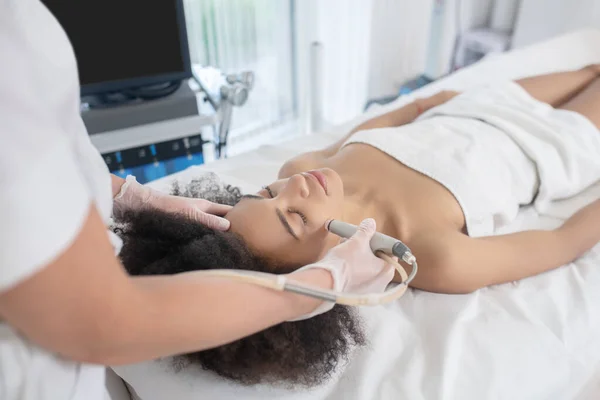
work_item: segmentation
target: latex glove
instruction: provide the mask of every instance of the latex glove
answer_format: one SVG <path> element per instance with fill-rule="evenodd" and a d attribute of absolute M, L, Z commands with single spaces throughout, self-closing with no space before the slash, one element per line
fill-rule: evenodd
<path fill-rule="evenodd" d="M 119 193 L 115 196 L 113 206 L 113 214 L 117 217 L 127 210 L 132 209 L 137 209 L 145 207 L 151 207 L 163 210 L 169 212 L 174 212 L 181 213 L 211 228 L 223 231 L 229 230 L 230 225 L 229 221 L 221 217 L 227 213 L 232 207 L 227 205 L 218 204 L 202 199 L 193 199 L 184 197 L 169 195 L 158 191 L 146 186 L 139 184 L 133 176 L 127 176 L 126 181 L 122 186 Z"/>
<path fill-rule="evenodd" d="M 325 268 L 332 274 L 334 283 L 333 290 L 341 292 L 362 293 L 382 293 L 394 277 L 394 267 L 374 255 L 369 244 L 372 237 L 376 231 L 376 224 L 374 220 L 369 218 L 362 221 L 356 233 L 350 238 L 330 250 L 322 260 L 301 268 L 295 272 L 313 268 Z M 335 304 L 331 302 L 324 302 L 310 313 L 291 321 L 295 321 L 310 318 L 314 316 L 331 310 Z M 293 272 L 288 279 L 293 279 Z"/>

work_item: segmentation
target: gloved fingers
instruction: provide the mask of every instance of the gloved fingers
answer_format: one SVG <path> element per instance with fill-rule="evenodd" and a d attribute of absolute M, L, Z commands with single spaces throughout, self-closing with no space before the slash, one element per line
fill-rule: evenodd
<path fill-rule="evenodd" d="M 396 269 L 395 265 L 386 261 L 382 259 L 381 259 L 384 263 L 384 265 L 381 271 L 378 275 L 385 279 L 389 278 L 387 281 L 388 284 L 395 276 Z M 398 257 L 394 256 L 390 256 L 391 259 L 397 263 L 399 262 Z"/>
<path fill-rule="evenodd" d="M 396 269 L 393 264 L 386 263 L 386 265 L 381 273 L 382 280 L 386 281 L 386 286 L 391 282 L 395 275 Z"/>
<path fill-rule="evenodd" d="M 191 217 L 200 223 L 207 226 L 207 227 L 221 231 L 227 231 L 230 227 L 230 221 L 224 218 L 214 215 L 206 213 L 194 207 L 191 211 L 190 216 Z"/>
<path fill-rule="evenodd" d="M 215 203 L 205 200 L 196 200 L 191 202 L 203 211 L 207 213 L 219 216 L 223 216 L 227 214 L 233 207 L 229 205 Z"/>
<path fill-rule="evenodd" d="M 362 221 L 358 227 L 357 231 L 351 238 L 351 240 L 360 240 L 360 241 L 364 240 L 369 241 L 376 232 L 376 224 L 375 220 L 371 218 L 367 218 Z"/>
<path fill-rule="evenodd" d="M 229 205 L 223 204 L 218 204 L 212 203 L 211 207 L 206 211 L 208 212 L 215 215 L 222 216 L 226 215 L 233 207 Z"/>
<path fill-rule="evenodd" d="M 369 280 L 359 287 L 358 286 L 355 290 L 356 293 L 380 293 L 384 291 L 393 279 L 395 270 L 392 265 L 386 263 L 378 273 L 370 278 Z"/>

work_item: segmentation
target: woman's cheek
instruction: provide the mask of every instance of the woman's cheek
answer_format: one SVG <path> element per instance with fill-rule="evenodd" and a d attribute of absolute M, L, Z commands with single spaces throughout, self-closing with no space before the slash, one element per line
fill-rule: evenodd
<path fill-rule="evenodd" d="M 325 231 L 319 238 L 317 244 L 320 247 L 319 258 L 320 259 L 324 257 L 330 249 L 339 244 L 340 238 L 335 235 Z"/>

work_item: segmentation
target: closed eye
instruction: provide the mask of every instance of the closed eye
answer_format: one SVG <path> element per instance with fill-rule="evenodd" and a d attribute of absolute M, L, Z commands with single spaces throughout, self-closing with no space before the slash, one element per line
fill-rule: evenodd
<path fill-rule="evenodd" d="M 296 240 L 300 240 L 298 236 L 294 231 L 291 226 L 283 212 L 277 208 L 275 210 L 278 218 L 284 227 L 287 232 Z M 253 195 L 249 194 L 247 195 L 243 195 L 241 199 L 264 200 L 267 198 L 261 196 Z M 268 191 L 270 197 L 274 197 L 272 191 L 267 187 L 262 188 Z M 295 212 L 299 214 L 304 221 L 306 217 L 302 214 L 298 212 Z M 288 210 L 288 212 L 294 212 L 289 210 Z"/>
<path fill-rule="evenodd" d="M 264 186 L 263 189 L 267 191 L 267 192 L 271 198 L 274 198 L 275 196 L 273 192 L 269 186 Z"/>
<path fill-rule="evenodd" d="M 288 211 L 288 212 L 298 214 L 301 218 L 304 224 L 305 225 L 309 224 L 308 223 L 307 217 L 301 212 L 295 209 L 291 209 L 291 207 Z"/>
<path fill-rule="evenodd" d="M 291 208 L 287 210 L 289 213 L 296 214 L 300 216 L 302 220 L 304 225 L 308 225 L 308 220 L 306 216 L 301 211 L 294 209 Z M 263 189 L 267 191 L 268 195 L 273 199 L 276 195 L 269 186 L 264 186 Z"/>

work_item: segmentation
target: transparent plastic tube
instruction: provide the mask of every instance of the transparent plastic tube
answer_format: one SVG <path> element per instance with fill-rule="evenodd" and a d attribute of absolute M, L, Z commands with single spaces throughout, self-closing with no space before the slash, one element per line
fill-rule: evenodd
<path fill-rule="evenodd" d="M 391 288 L 381 293 L 359 294 L 341 292 L 325 289 L 291 280 L 288 276 L 253 271 L 233 270 L 212 270 L 196 271 L 203 275 L 229 279 L 252 284 L 279 291 L 287 291 L 339 304 L 351 306 L 371 306 L 389 303 L 399 298 L 405 293 L 409 283 L 413 280 L 418 270 L 416 259 L 412 259 L 412 269 L 409 276 L 398 262 L 388 255 L 382 252 L 377 252 L 376 255 L 394 266 L 402 278 L 402 282 Z"/>

